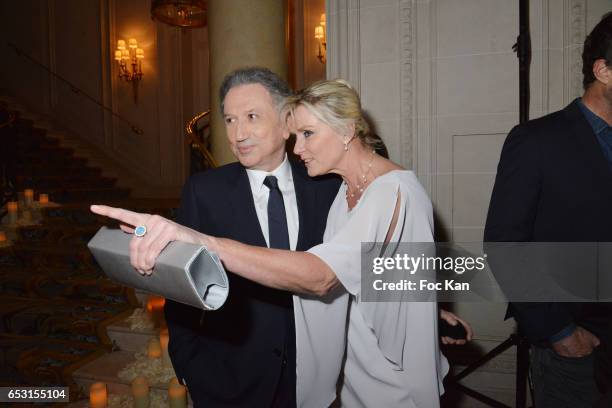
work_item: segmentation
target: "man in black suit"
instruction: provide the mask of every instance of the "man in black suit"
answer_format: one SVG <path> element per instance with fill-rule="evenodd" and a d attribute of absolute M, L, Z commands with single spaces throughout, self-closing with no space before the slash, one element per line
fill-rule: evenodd
<path fill-rule="evenodd" d="M 285 148 L 289 133 L 280 115 L 280 108 L 290 92 L 287 84 L 266 68 L 250 68 L 233 72 L 225 78 L 220 90 L 220 97 L 229 143 L 239 162 L 193 175 L 184 187 L 178 219 L 181 224 L 210 235 L 234 239 L 250 245 L 306 250 L 322 241 L 328 210 L 339 188 L 339 179 L 329 178 L 315 181 L 309 178 L 303 166 L 288 159 Z M 205 312 L 168 300 L 165 310 L 170 335 L 169 352 L 178 378 L 186 384 L 196 407 L 295 407 L 295 331 L 293 318 L 292 295 L 287 292 L 267 288 L 233 274 L 229 270 L 230 290 L 226 303 L 219 311 Z"/>
<path fill-rule="evenodd" d="M 508 136 L 503 147 L 486 223 L 484 240 L 491 242 L 537 241 L 542 242 L 612 242 L 612 78 L 612 13 L 608 13 L 588 36 L 584 44 L 583 57 L 584 94 L 562 110 L 515 127 Z M 521 331 L 528 337 L 534 346 L 531 353 L 536 404 L 537 408 L 557 407 L 590 407 L 602 398 L 602 391 L 607 375 L 599 375 L 599 389 L 595 380 L 594 367 L 599 367 L 610 358 L 610 332 L 612 312 L 606 304 L 548 303 L 511 303 L 508 313 L 515 318 Z"/>

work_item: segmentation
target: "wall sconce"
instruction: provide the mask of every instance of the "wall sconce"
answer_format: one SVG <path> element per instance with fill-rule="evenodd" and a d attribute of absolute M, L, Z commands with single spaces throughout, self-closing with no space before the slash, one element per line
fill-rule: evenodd
<path fill-rule="evenodd" d="M 142 67 L 142 61 L 144 58 L 144 50 L 138 47 L 137 40 L 133 38 L 129 38 L 126 45 L 126 41 L 121 39 L 117 41 L 117 48 L 115 51 L 115 60 L 117 61 L 119 68 L 119 78 L 127 82 L 131 82 L 133 87 L 134 103 L 137 103 L 137 94 L 138 82 L 143 78 Z"/>
<path fill-rule="evenodd" d="M 326 17 L 324 13 L 320 16 L 320 24 L 315 27 L 315 38 L 318 42 L 318 53 L 317 57 L 322 64 L 326 64 Z"/>

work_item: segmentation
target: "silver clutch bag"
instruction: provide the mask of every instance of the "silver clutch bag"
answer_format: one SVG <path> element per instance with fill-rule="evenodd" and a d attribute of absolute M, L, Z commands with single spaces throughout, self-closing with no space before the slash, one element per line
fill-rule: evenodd
<path fill-rule="evenodd" d="M 227 275 L 217 255 L 207 250 L 204 246 L 179 242 L 172 242 L 161 252 L 156 261 L 153 273 L 148 276 L 143 276 L 130 265 L 129 245 L 132 235 L 119 230 L 102 227 L 89 242 L 88 246 L 95 259 L 109 278 L 124 285 L 160 295 L 172 300 L 206 310 L 214 310 L 220 308 L 226 300 L 229 290 L 229 284 Z"/>

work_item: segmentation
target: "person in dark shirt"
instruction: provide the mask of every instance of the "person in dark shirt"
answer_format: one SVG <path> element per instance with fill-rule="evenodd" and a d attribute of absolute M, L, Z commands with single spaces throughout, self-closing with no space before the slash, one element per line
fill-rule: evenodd
<path fill-rule="evenodd" d="M 508 136 L 503 147 L 486 223 L 484 238 L 485 242 L 612 242 L 612 13 L 607 13 L 586 38 L 582 57 L 584 94 L 562 110 L 515 127 Z M 535 400 L 537 408 L 582 407 L 603 406 L 610 393 L 610 354 L 612 310 L 608 304 L 552 303 L 510 303 L 509 315 L 515 318 L 522 333 L 526 335 L 533 345 L 531 352 L 532 375 L 535 387 Z"/>

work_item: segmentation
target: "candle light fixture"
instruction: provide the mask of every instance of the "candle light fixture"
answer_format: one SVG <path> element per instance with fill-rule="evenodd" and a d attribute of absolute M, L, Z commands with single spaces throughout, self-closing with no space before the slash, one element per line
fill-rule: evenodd
<path fill-rule="evenodd" d="M 144 50 L 138 47 L 138 43 L 135 38 L 131 38 L 126 41 L 122 39 L 117 40 L 117 47 L 114 52 L 114 58 L 117 62 L 119 69 L 119 76 L 120 80 L 124 80 L 132 83 L 133 94 L 134 98 L 134 103 L 137 103 L 138 97 L 138 84 L 143 77 L 142 66 L 142 61 L 144 58 Z"/>
<path fill-rule="evenodd" d="M 132 393 L 133 399 L 133 408 L 148 408 L 150 403 L 149 388 L 149 384 L 145 377 L 139 376 L 134 379 L 131 384 Z"/>
<path fill-rule="evenodd" d="M 318 53 L 317 57 L 322 64 L 326 64 L 326 15 L 323 13 L 320 18 L 320 23 L 315 28 L 315 38 L 318 42 Z"/>
<path fill-rule="evenodd" d="M 147 347 L 147 354 L 148 358 L 152 359 L 156 359 L 161 357 L 162 353 L 160 342 L 158 338 L 154 338 L 150 340 L 149 341 Z"/>
<path fill-rule="evenodd" d="M 165 367 L 172 367 L 171 359 L 170 358 L 168 349 L 169 339 L 169 333 L 167 328 L 161 328 L 159 336 L 162 353 L 162 365 Z"/>
<path fill-rule="evenodd" d="M 158 327 L 163 326 L 164 320 L 164 312 L 165 298 L 161 296 L 153 295 L 149 295 L 147 302 L 147 310 L 155 326 Z"/>
<path fill-rule="evenodd" d="M 25 190 L 24 191 L 24 197 L 25 205 L 29 207 L 30 206 L 33 204 L 34 191 L 31 189 L 27 189 Z"/>
<path fill-rule="evenodd" d="M 92 384 L 90 388 L 90 408 L 103 408 L 107 407 L 108 400 L 107 389 L 106 384 L 102 382 L 97 382 Z"/>
<path fill-rule="evenodd" d="M 170 408 L 187 408 L 187 403 L 188 401 L 186 388 L 177 381 L 176 377 L 169 381 L 168 388 L 168 400 Z"/>
<path fill-rule="evenodd" d="M 7 203 L 7 207 L 8 219 L 9 224 L 14 224 L 17 222 L 18 218 L 18 202 L 14 201 L 10 201 Z"/>

